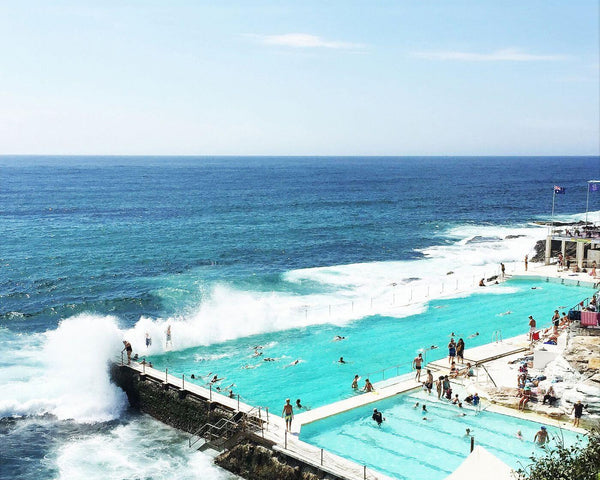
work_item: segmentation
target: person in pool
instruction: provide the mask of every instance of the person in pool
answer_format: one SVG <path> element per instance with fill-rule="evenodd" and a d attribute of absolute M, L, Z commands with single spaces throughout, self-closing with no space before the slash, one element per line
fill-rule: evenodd
<path fill-rule="evenodd" d="M 374 390 L 373 386 L 369 380 L 370 379 L 366 379 L 365 382 L 363 389 L 364 392 L 371 392 Z"/>
<path fill-rule="evenodd" d="M 282 415 L 284 417 L 286 424 L 286 430 L 291 432 L 293 416 L 293 407 L 290 403 L 290 399 L 288 397 L 285 404 L 283 408 Z"/>
<path fill-rule="evenodd" d="M 541 426 L 539 431 L 535 434 L 534 439 L 534 443 L 535 443 L 540 446 L 544 446 L 545 444 L 549 442 L 547 431 L 545 426 Z"/>
<path fill-rule="evenodd" d="M 359 374 L 355 375 L 351 385 L 351 388 L 356 390 L 357 388 L 358 390 L 358 382 L 360 378 Z"/>
<path fill-rule="evenodd" d="M 372 419 L 377 422 L 378 426 L 381 426 L 382 422 L 386 420 L 382 415 L 383 414 L 376 409 L 378 408 L 374 408 L 372 416 Z"/>
<path fill-rule="evenodd" d="M 342 356 L 341 358 L 340 356 L 340 360 L 339 358 L 338 363 L 343 364 L 347 363 Z"/>

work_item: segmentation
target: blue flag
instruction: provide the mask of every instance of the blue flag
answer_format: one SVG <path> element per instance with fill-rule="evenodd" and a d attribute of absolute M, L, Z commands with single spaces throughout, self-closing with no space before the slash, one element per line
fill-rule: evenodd
<path fill-rule="evenodd" d="M 594 182 L 593 183 L 589 183 L 589 192 L 596 192 L 600 191 L 600 183 Z"/>
<path fill-rule="evenodd" d="M 555 184 L 554 189 L 554 194 L 565 194 L 565 187 L 557 186 Z"/>

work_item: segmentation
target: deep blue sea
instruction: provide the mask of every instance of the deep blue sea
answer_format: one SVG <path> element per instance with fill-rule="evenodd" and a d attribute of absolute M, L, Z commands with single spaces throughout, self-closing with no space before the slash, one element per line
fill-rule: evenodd
<path fill-rule="evenodd" d="M 140 344 L 146 331 L 158 340 L 168 322 L 175 326 L 175 349 L 212 345 L 260 334 L 297 329 L 308 325 L 349 324 L 377 312 L 377 299 L 408 296 L 406 286 L 416 289 L 447 282 L 465 285 L 482 276 L 496 272 L 500 262 L 516 266 L 547 230 L 532 222 L 551 220 L 554 184 L 565 187 L 567 193 L 555 196 L 554 219 L 571 221 L 585 219 L 587 180 L 600 178 L 599 157 L 13 157 L 0 158 L 0 390 L 0 478 L 175 478 L 194 478 L 199 468 L 206 472 L 205 478 L 229 478 L 203 454 L 187 452 L 184 435 L 128 410 L 123 394 L 112 386 L 104 373 L 106 360 L 120 352 L 119 341 L 125 336 Z M 589 194 L 589 220 L 599 221 L 600 194 Z M 162 342 L 154 341 L 151 354 L 161 354 Z"/>

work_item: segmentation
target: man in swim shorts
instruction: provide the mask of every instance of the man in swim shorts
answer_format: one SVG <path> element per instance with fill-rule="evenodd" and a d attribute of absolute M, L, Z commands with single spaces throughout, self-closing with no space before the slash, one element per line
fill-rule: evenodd
<path fill-rule="evenodd" d="M 449 356 L 448 357 L 448 363 L 451 364 L 454 360 L 456 356 L 456 344 L 454 340 L 454 338 L 451 338 L 450 342 L 448 345 Z"/>
<path fill-rule="evenodd" d="M 423 359 L 421 353 L 419 353 L 417 357 L 414 358 L 413 363 L 413 367 L 416 371 L 415 379 L 418 383 L 420 381 L 420 377 L 422 366 Z"/>
<path fill-rule="evenodd" d="M 293 416 L 293 407 L 290 403 L 290 398 L 286 398 L 286 403 L 283 408 L 282 415 L 284 417 L 286 424 L 286 429 L 287 431 L 291 431 Z"/>
<path fill-rule="evenodd" d="M 529 328 L 530 326 L 529 333 L 529 340 L 532 341 L 533 339 L 533 334 L 535 333 L 536 329 L 536 322 L 534 318 L 530 314 L 529 319 Z"/>

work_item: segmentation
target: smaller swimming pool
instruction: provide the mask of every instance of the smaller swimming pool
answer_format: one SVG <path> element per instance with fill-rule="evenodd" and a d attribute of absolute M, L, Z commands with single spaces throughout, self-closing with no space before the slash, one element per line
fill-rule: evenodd
<path fill-rule="evenodd" d="M 475 444 L 483 447 L 515 469 L 530 464 L 530 456 L 544 453 L 542 449 L 534 445 L 533 439 L 541 424 L 487 411 L 478 412 L 471 407 L 460 409 L 446 401 L 441 401 L 420 391 L 394 397 L 343 413 L 303 426 L 300 435 L 302 440 L 367 466 L 394 478 L 412 480 L 442 480 L 457 468 L 470 453 L 470 437 L 466 432 L 467 427 L 475 439 Z M 578 437 L 574 432 L 548 426 L 552 446 L 558 441 L 564 441 L 566 445 L 573 445 Z M 373 407 L 382 411 L 386 420 L 380 427 L 371 418 Z M 517 437 L 517 431 L 522 433 L 522 440 Z M 426 404 L 427 412 L 423 412 L 422 404 Z"/>

